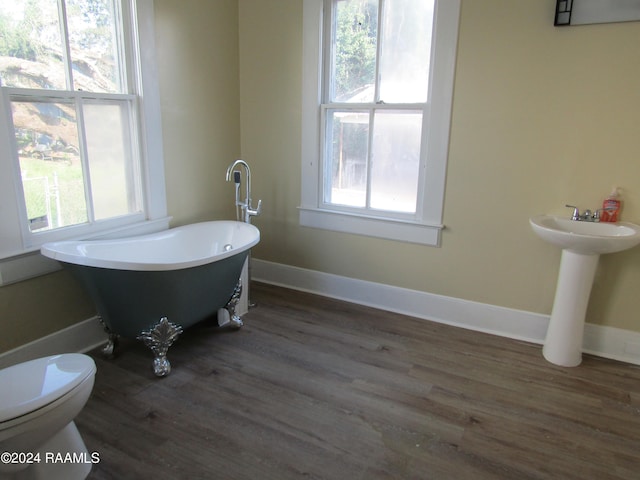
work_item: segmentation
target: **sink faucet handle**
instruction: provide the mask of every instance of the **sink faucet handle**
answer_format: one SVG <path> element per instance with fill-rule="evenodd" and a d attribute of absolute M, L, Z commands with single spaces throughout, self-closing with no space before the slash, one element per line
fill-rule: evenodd
<path fill-rule="evenodd" d="M 574 209 L 572 215 L 571 220 L 579 220 L 580 218 L 579 208 L 573 205 L 566 204 L 565 206 L 569 208 L 573 208 Z"/>
<path fill-rule="evenodd" d="M 592 217 L 596 222 L 600 221 L 600 220 L 602 213 L 603 212 L 613 210 L 615 210 L 615 208 L 599 208 L 601 209 L 597 209 L 593 214 L 593 217 Z"/>

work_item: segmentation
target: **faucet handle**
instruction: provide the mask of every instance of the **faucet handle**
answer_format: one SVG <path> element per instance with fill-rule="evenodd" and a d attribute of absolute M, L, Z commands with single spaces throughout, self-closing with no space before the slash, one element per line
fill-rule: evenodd
<path fill-rule="evenodd" d="M 579 220 L 580 218 L 579 208 L 573 205 L 566 204 L 565 206 L 569 208 L 573 208 L 574 210 L 572 214 L 571 220 Z"/>
<path fill-rule="evenodd" d="M 601 208 L 596 210 L 593 214 L 593 218 L 595 222 L 599 222 L 601 218 L 602 212 L 613 210 L 615 210 L 615 208 L 611 208 L 605 207 L 606 208 Z"/>
<path fill-rule="evenodd" d="M 260 215 L 262 206 L 262 200 L 258 200 L 258 204 L 256 209 L 251 208 L 250 205 L 247 205 L 247 215 L 250 216 L 256 216 Z"/>

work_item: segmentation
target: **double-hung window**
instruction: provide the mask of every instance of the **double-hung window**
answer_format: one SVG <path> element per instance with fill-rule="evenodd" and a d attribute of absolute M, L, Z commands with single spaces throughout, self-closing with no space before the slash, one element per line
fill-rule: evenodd
<path fill-rule="evenodd" d="M 302 199 L 300 218 L 303 225 L 432 245 L 439 245 L 442 214 L 460 0 L 305 0 L 304 23 L 304 41 Z"/>
<path fill-rule="evenodd" d="M 42 243 L 63 238 L 91 237 L 106 232 L 142 224 L 165 216 L 164 186 L 156 82 L 152 69 L 140 54 L 141 40 L 153 55 L 153 31 L 141 15 L 153 15 L 153 2 L 148 0 L 14 0 L 5 4 L 0 12 L 0 79 L 1 83 L 0 142 L 0 200 L 5 208 L 0 208 L 0 258 L 36 250 Z"/>

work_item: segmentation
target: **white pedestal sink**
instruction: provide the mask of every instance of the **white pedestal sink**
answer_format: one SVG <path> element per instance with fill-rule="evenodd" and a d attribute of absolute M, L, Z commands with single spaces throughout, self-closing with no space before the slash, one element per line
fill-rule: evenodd
<path fill-rule="evenodd" d="M 535 233 L 545 240 L 563 249 L 556 293 L 542 354 L 549 362 L 566 367 L 576 366 L 581 363 L 584 325 L 587 306 L 600 255 L 622 251 L 640 244 L 640 226 L 630 223 L 607 223 L 576 221 L 549 215 L 542 215 L 530 218 L 530 223 Z"/>

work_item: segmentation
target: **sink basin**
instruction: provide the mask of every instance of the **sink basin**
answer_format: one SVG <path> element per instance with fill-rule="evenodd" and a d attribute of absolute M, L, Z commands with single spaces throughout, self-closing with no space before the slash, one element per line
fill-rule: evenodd
<path fill-rule="evenodd" d="M 543 239 L 563 249 L 582 254 L 595 255 L 619 252 L 633 247 L 640 244 L 640 226 L 630 223 L 623 222 L 613 223 L 576 221 L 552 215 L 542 215 L 530 218 L 530 223 L 535 233 Z"/>

